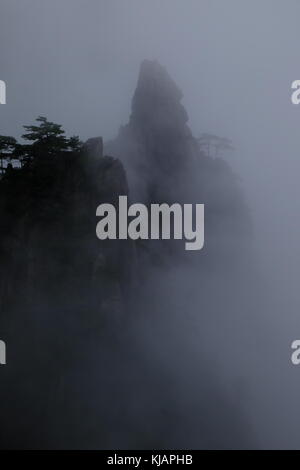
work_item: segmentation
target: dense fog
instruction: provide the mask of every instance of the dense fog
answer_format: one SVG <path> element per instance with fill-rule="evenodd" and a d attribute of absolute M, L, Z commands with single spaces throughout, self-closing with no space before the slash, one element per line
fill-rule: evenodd
<path fill-rule="evenodd" d="M 233 237 L 223 219 L 212 220 L 207 236 L 207 243 L 214 247 L 214 236 L 220 237 L 222 259 L 215 253 L 216 263 L 200 269 L 201 258 L 188 264 L 180 259 L 171 267 L 149 267 L 142 299 L 133 300 L 130 318 L 116 327 L 125 332 L 123 338 L 115 340 L 114 318 L 102 343 L 100 366 L 110 361 L 113 369 L 103 387 L 96 376 L 97 362 L 93 365 L 93 401 L 102 390 L 104 403 L 110 401 L 112 388 L 116 387 L 123 396 L 118 402 L 124 417 L 101 408 L 99 415 L 108 425 L 109 431 L 98 439 L 96 422 L 85 441 L 73 440 L 72 445 L 81 447 L 107 447 L 256 448 L 299 448 L 298 422 L 299 412 L 300 371 L 291 362 L 291 342 L 300 337 L 299 303 L 300 252 L 297 244 L 300 237 L 299 206 L 300 140 L 299 136 L 300 108 L 291 103 L 291 83 L 299 77 L 296 49 L 300 38 L 298 21 L 300 6 L 297 0 L 241 2 L 237 0 L 151 0 L 56 0 L 41 2 L 37 0 L 0 0 L 0 77 L 7 85 L 7 104 L 0 107 L 1 133 L 21 137 L 23 124 L 31 124 L 39 114 L 61 124 L 69 135 L 78 134 L 82 140 L 103 136 L 105 152 L 120 159 L 124 165 L 135 200 L 146 197 L 132 158 L 130 136 L 139 124 L 131 105 L 141 64 L 145 59 L 159 61 L 183 93 L 182 103 L 188 114 L 188 125 L 195 139 L 205 132 L 231 139 L 235 149 L 221 154 L 237 177 L 216 176 L 212 167 L 204 169 L 213 179 L 205 180 L 205 174 L 185 173 L 183 187 L 190 190 L 177 193 L 182 202 L 186 193 L 193 202 L 202 203 L 201 194 L 214 204 L 214 190 L 229 195 L 231 180 L 234 188 L 232 199 L 242 201 L 237 211 L 247 214 Z M 88 392 L 76 387 L 82 378 L 80 365 L 72 369 L 69 385 L 79 396 Z M 154 170 L 153 179 L 163 187 L 164 182 Z M 95 335 L 89 349 L 99 351 Z M 63 447 L 65 438 L 62 434 L 54 445 Z M 118 130 L 129 122 L 132 127 L 123 133 Z M 232 269 L 231 256 L 241 262 Z M 154 405 L 159 401 L 164 403 L 159 413 Z M 93 417 L 92 406 L 82 412 Z M 150 162 L 147 183 L 152 178 Z M 132 389 L 137 391 L 137 400 L 133 398 Z M 164 198 L 164 190 L 157 197 Z"/>

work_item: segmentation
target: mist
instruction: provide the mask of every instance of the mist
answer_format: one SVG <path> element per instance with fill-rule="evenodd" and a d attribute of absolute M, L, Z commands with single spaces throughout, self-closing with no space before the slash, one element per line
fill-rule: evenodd
<path fill-rule="evenodd" d="M 235 429 L 246 428 L 248 447 L 273 448 L 299 448 L 298 425 L 299 410 L 300 372 L 291 362 L 291 343 L 300 335 L 299 300 L 300 257 L 299 196 L 300 151 L 299 136 L 300 108 L 291 103 L 291 83 L 300 77 L 296 51 L 298 42 L 300 5 L 297 1 L 255 0 L 249 3 L 232 0 L 167 0 L 163 2 L 156 0 L 53 0 L 49 2 L 34 0 L 2 0 L 0 7 L 0 79 L 6 82 L 6 105 L 0 107 L 1 134 L 22 136 L 22 125 L 31 123 L 39 114 L 63 125 L 68 135 L 79 135 L 82 140 L 102 136 L 110 152 L 109 143 L 118 135 L 119 127 L 127 123 L 141 62 L 145 59 L 156 60 L 166 68 L 183 93 L 182 102 L 189 116 L 188 124 L 195 138 L 206 132 L 232 139 L 235 150 L 222 155 L 237 176 L 251 217 L 251 260 L 257 273 L 255 286 L 251 292 L 252 273 L 247 280 L 248 291 L 240 290 L 235 300 L 227 298 L 227 287 L 223 277 L 226 266 L 221 266 L 219 277 L 209 275 L 202 279 L 207 298 L 216 298 L 200 316 L 201 298 L 196 295 L 184 302 L 197 287 L 197 266 L 188 269 L 183 263 L 164 273 L 162 285 L 156 285 L 156 273 L 148 273 L 150 292 L 156 292 L 157 306 L 150 293 L 147 305 L 135 305 L 134 311 L 143 311 L 129 333 L 153 359 L 149 367 L 156 369 L 157 386 L 168 371 L 165 387 L 168 402 L 174 402 L 179 414 L 188 416 L 191 431 L 183 444 L 181 434 L 167 437 L 171 426 L 164 430 L 162 442 L 168 445 L 197 447 L 191 410 L 197 407 L 197 397 L 190 391 L 187 398 L 184 390 L 202 387 L 196 364 L 201 364 L 203 377 L 213 377 L 217 414 L 222 412 L 221 400 L 229 401 L 228 408 L 243 410 Z M 136 181 L 126 158 L 121 158 L 131 181 Z M 150 413 L 155 394 L 141 405 Z M 125 439 L 126 427 L 116 439 L 124 440 L 125 447 L 134 445 Z M 215 441 L 209 438 L 198 446 L 214 447 Z M 216 443 L 226 434 L 226 429 L 218 429 Z M 171 300 L 163 304 L 163 294 L 169 289 Z M 215 314 L 223 305 L 227 306 L 223 315 Z M 137 186 L 133 197 L 143 196 Z M 203 390 L 203 396 L 209 397 L 211 390 Z M 151 312 L 160 310 L 163 314 L 151 316 Z M 133 380 L 138 382 L 138 366 Z M 223 447 L 235 446 L 230 440 Z M 173 286 L 181 286 L 177 294 Z"/>

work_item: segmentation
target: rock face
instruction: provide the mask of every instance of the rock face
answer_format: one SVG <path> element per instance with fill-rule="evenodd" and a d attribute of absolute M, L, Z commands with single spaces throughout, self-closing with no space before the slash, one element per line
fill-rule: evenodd
<path fill-rule="evenodd" d="M 243 248 L 249 244 L 251 228 L 247 210 L 242 193 L 230 168 L 223 159 L 207 157 L 200 149 L 187 124 L 188 116 L 181 102 L 183 95 L 165 69 L 157 61 L 144 61 L 141 65 L 137 86 L 132 102 L 132 110 L 129 123 L 121 128 L 116 139 L 105 144 L 105 150 L 122 161 L 127 172 L 131 200 L 146 203 L 204 203 L 206 208 L 205 220 L 206 224 L 206 249 L 195 257 L 208 257 L 212 265 L 215 259 L 220 261 L 223 256 L 234 258 L 242 252 L 249 252 Z M 168 243 L 148 243 L 148 248 L 156 253 L 163 250 L 167 252 L 172 244 Z M 174 250 L 170 251 L 174 256 Z"/>
<path fill-rule="evenodd" d="M 192 136 L 187 124 L 188 118 L 186 111 L 181 103 L 182 93 L 164 68 L 158 62 L 144 61 L 141 66 L 137 87 L 132 102 L 132 111 L 129 124 L 129 129 L 143 147 L 146 153 L 145 159 L 150 167 L 155 167 L 168 175 L 181 172 L 189 162 L 192 153 L 190 147 Z"/>
<path fill-rule="evenodd" d="M 187 114 L 181 102 L 182 93 L 163 67 L 156 62 L 143 61 L 128 124 L 121 128 L 116 139 L 104 146 L 101 138 L 88 139 L 80 154 L 54 158 L 46 164 L 12 172 L 0 181 L 0 209 L 1 225 L 0 333 L 14 349 L 5 387 L 0 387 L 0 404 L 12 396 L 11 402 L 20 404 L 17 412 L 14 406 L 0 407 L 0 421 L 9 423 L 4 435 L 0 435 L 0 446 L 34 448 L 235 448 L 251 446 L 242 411 L 227 396 L 210 370 L 199 346 L 206 337 L 207 318 L 211 317 L 213 325 L 219 323 L 226 312 L 244 310 L 235 297 L 235 290 L 241 290 L 241 259 L 248 242 L 249 219 L 242 196 L 231 170 L 222 160 L 209 158 L 201 152 L 187 124 Z M 119 195 L 128 195 L 130 202 L 205 203 L 206 248 L 192 257 L 179 245 L 167 241 L 147 242 L 124 240 L 99 241 L 96 236 L 96 207 L 103 202 L 117 203 Z"/>
<path fill-rule="evenodd" d="M 103 155 L 103 140 L 100 136 L 95 138 L 91 138 L 85 143 L 83 147 L 83 151 L 86 153 L 88 158 L 91 159 L 99 160 Z"/>
<path fill-rule="evenodd" d="M 187 186 L 183 192 L 185 177 L 195 158 L 194 152 L 196 143 L 186 123 L 188 119 L 187 114 L 181 103 L 182 94 L 167 72 L 158 62 L 144 61 L 141 66 L 137 87 L 132 102 L 132 111 L 128 125 L 121 128 L 118 138 L 114 142 L 110 142 L 106 147 L 110 153 L 122 159 L 127 169 L 132 197 L 145 203 L 157 200 L 169 201 L 180 196 L 182 191 L 186 197 Z"/>
<path fill-rule="evenodd" d="M 117 298 L 120 306 L 127 303 L 123 296 L 130 281 L 130 264 L 126 260 L 131 248 L 117 243 L 113 246 L 108 242 L 99 241 L 95 234 L 97 206 L 103 202 L 115 203 L 118 199 L 118 194 L 128 194 L 128 186 L 124 168 L 118 160 L 108 156 L 103 156 L 103 147 L 101 138 L 87 140 L 81 155 L 61 156 L 57 159 L 41 166 L 35 166 L 29 170 L 23 169 L 15 172 L 1 182 L 1 217 L 3 228 L 1 248 L 4 261 L 1 267 L 3 271 L 1 278 L 1 304 L 3 309 L 22 305 L 31 310 L 46 308 L 50 305 L 62 308 L 75 308 L 78 298 L 83 306 L 85 302 L 92 318 L 94 309 L 88 308 L 93 300 L 96 304 L 94 316 L 100 316 L 101 305 Z M 96 280 L 104 277 L 113 280 L 105 290 Z M 24 189 L 23 200 L 15 196 Z M 17 288 L 18 296 L 14 295 Z"/>

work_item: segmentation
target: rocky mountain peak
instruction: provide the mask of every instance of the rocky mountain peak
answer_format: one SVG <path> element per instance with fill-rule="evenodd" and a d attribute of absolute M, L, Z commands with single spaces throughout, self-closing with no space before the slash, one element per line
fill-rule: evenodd
<path fill-rule="evenodd" d="M 171 127 L 177 130 L 185 126 L 188 119 L 187 114 L 181 102 L 183 95 L 179 88 L 170 76 L 165 68 L 156 61 L 146 60 L 141 63 L 137 86 L 132 101 L 132 112 L 130 122 L 131 125 L 140 127 L 142 125 L 162 131 Z"/>

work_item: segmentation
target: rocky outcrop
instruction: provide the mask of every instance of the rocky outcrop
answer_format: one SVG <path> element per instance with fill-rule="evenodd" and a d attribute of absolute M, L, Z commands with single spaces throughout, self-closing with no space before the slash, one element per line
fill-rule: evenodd
<path fill-rule="evenodd" d="M 182 94 L 167 72 L 158 62 L 144 61 L 141 66 L 139 78 L 132 102 L 132 110 L 129 123 L 121 128 L 116 140 L 108 143 L 105 147 L 108 152 L 121 159 L 127 169 L 132 198 L 145 203 L 160 200 L 166 202 L 186 196 L 188 187 L 185 183 L 185 179 L 195 158 L 194 154 L 196 142 L 193 138 L 190 130 L 187 125 L 188 116 L 181 102 Z"/>
<path fill-rule="evenodd" d="M 9 403 L 0 409 L 0 421 L 8 424 L 0 432 L 0 447 L 51 448 L 241 448 L 249 446 L 251 432 L 238 403 L 231 400 L 201 349 L 201 345 L 211 336 L 215 345 L 216 327 L 225 318 L 221 331 L 235 330 L 237 319 L 247 308 L 234 293 L 243 292 L 245 271 L 240 262 L 247 251 L 249 219 L 242 195 L 231 169 L 220 159 L 210 158 L 202 153 L 187 124 L 187 114 L 181 102 L 182 94 L 165 69 L 157 62 L 143 61 L 128 124 L 121 128 L 117 138 L 104 146 L 101 138 L 88 139 L 80 153 L 64 153 L 43 162 L 10 172 L 0 182 L 0 210 L 1 226 L 0 333 L 12 348 L 7 380 L 0 388 L 0 403 Z M 96 207 L 103 202 L 117 203 L 119 195 L 128 195 L 131 202 L 205 203 L 205 248 L 189 256 L 182 246 L 165 241 L 98 240 L 96 236 Z M 222 346 L 226 352 L 235 349 L 224 345 L 222 336 Z"/>
<path fill-rule="evenodd" d="M 67 308 L 76 310 L 76 301 L 89 307 L 91 317 L 101 316 L 102 305 L 117 301 L 119 306 L 126 306 L 126 295 L 130 293 L 127 288 L 131 281 L 131 265 L 128 261 L 132 247 L 117 243 L 114 247 L 108 242 L 98 240 L 95 233 L 96 220 L 96 208 L 102 202 L 115 202 L 120 194 L 128 195 L 128 187 L 126 175 L 122 164 L 116 159 L 103 155 L 102 138 L 95 138 L 87 141 L 80 155 L 61 155 L 59 159 L 46 165 L 18 170 L 2 181 L 1 218 L 4 228 L 1 241 L 4 262 L 2 266 L 3 272 L 1 278 L 1 301 L 2 309 L 23 305 L 31 310 L 47 308 L 51 305 L 55 308 Z M 23 198 L 18 198 L 17 194 L 23 190 Z M 100 280 L 106 278 L 106 289 Z"/>
<path fill-rule="evenodd" d="M 133 97 L 131 114 L 128 124 L 121 127 L 117 138 L 105 144 L 105 151 L 115 156 L 124 164 L 128 177 L 131 199 L 148 204 L 157 202 L 204 203 L 206 208 L 205 219 L 206 226 L 205 249 L 192 255 L 193 260 L 201 258 L 203 265 L 209 263 L 211 267 L 216 263 L 215 269 L 220 269 L 220 260 L 224 257 L 233 261 L 240 257 L 241 253 L 249 253 L 247 246 L 251 237 L 251 226 L 247 208 L 237 180 L 228 164 L 220 158 L 213 158 L 204 154 L 200 148 L 188 125 L 188 115 L 182 104 L 182 93 L 164 68 L 158 62 L 146 60 L 141 64 L 137 87 Z M 163 253 L 174 257 L 174 244 L 167 242 L 148 243 L 146 250 L 150 251 L 155 259 Z M 175 251 L 179 248 L 179 255 L 183 251 L 176 244 Z M 184 257 L 190 257 L 186 252 Z"/>

